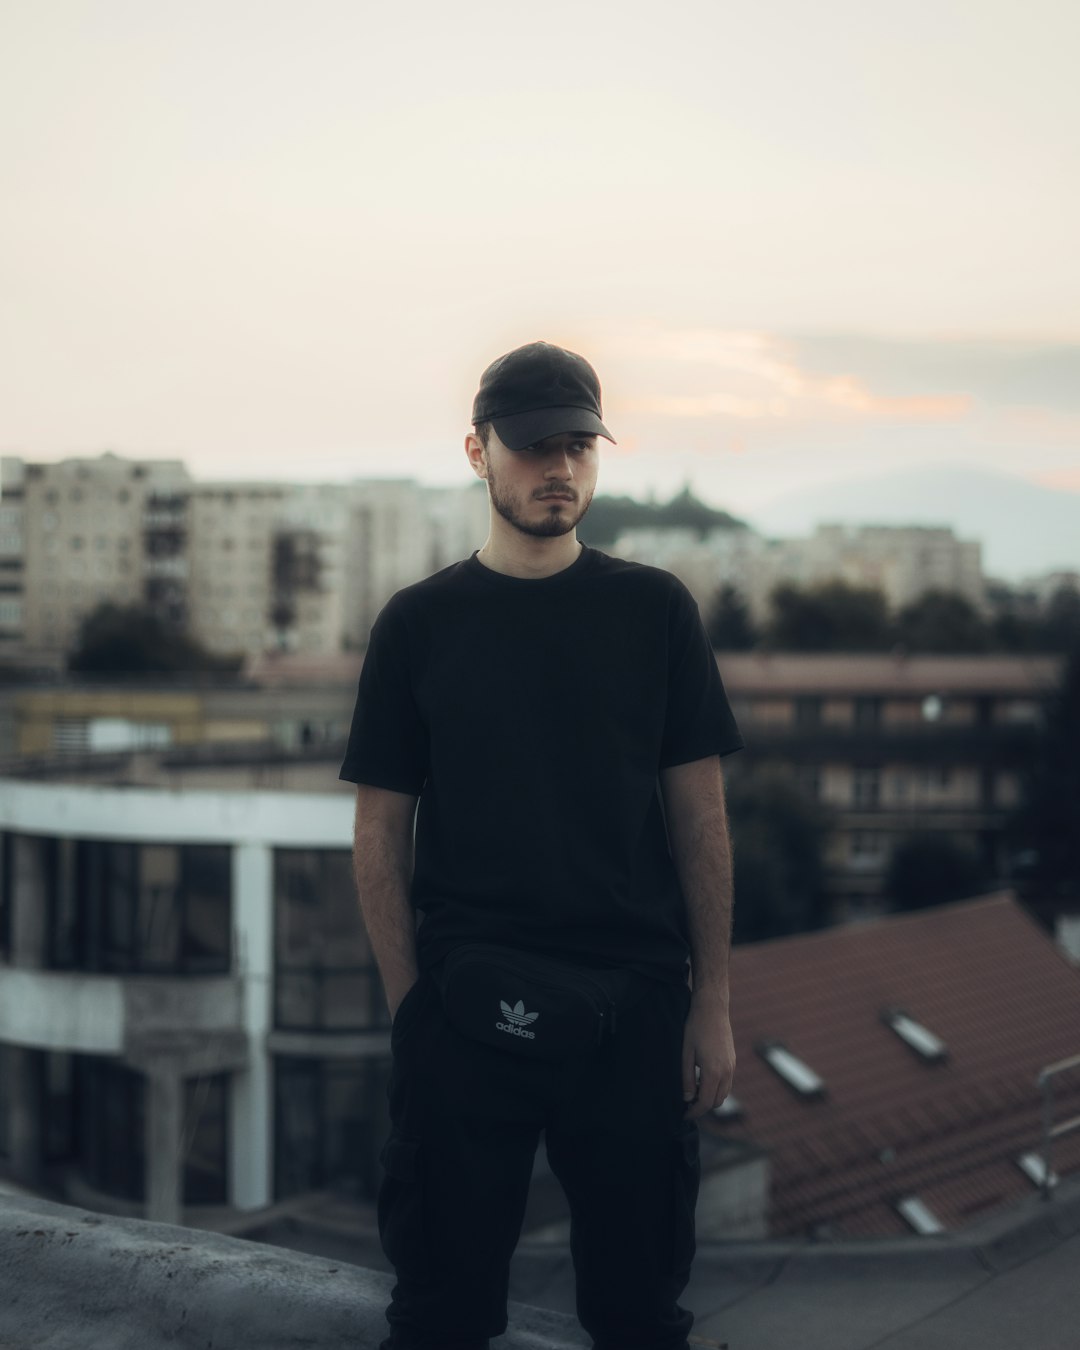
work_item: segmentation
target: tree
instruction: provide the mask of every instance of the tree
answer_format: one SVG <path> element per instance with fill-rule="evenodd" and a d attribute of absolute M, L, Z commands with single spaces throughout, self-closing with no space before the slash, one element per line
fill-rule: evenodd
<path fill-rule="evenodd" d="M 1032 889 L 1043 896 L 1074 898 L 1080 894 L 1080 713 L 1080 640 L 1066 658 L 1059 686 L 1049 704 L 1033 762 L 1022 784 L 1022 803 L 1010 824 L 1009 832 L 1014 844 L 1032 857 L 1026 872 Z"/>
<path fill-rule="evenodd" d="M 896 639 L 912 652 L 981 652 L 987 650 L 990 644 L 987 626 L 979 613 L 966 597 L 959 594 L 933 589 L 925 592 L 915 600 L 900 609 L 896 619 Z"/>
<path fill-rule="evenodd" d="M 729 583 L 724 583 L 716 594 L 709 606 L 705 619 L 705 624 L 711 644 L 720 650 L 748 650 L 756 645 L 757 635 L 748 606 L 738 590 Z"/>
<path fill-rule="evenodd" d="M 1039 623 L 1040 646 L 1042 650 L 1068 653 L 1080 640 L 1080 591 L 1070 585 L 1061 585 L 1053 592 Z"/>
<path fill-rule="evenodd" d="M 218 656 L 209 652 L 183 632 L 165 622 L 154 610 L 141 605 L 123 606 L 105 601 L 83 619 L 75 649 L 69 655 L 67 669 L 74 673 L 124 675 L 196 671 L 234 674 L 243 663 L 243 655 Z"/>
<path fill-rule="evenodd" d="M 640 528 L 666 528 L 687 527 L 696 530 L 702 537 L 714 528 L 729 528 L 746 529 L 745 523 L 724 510 L 711 507 L 695 498 L 688 486 L 668 503 L 640 502 L 630 497 L 598 495 L 594 497 L 588 512 L 578 529 L 579 537 L 594 547 L 609 548 L 625 530 Z"/>
<path fill-rule="evenodd" d="M 765 632 L 766 644 L 774 649 L 796 651 L 884 650 L 892 645 L 888 608 L 884 594 L 877 588 L 853 586 L 838 579 L 804 590 L 790 583 L 782 583 L 775 587 L 770 598 L 772 614 Z"/>
<path fill-rule="evenodd" d="M 988 870 L 976 852 L 945 833 L 917 832 L 901 842 L 894 848 L 883 884 L 885 893 L 898 911 L 916 910 L 984 893 L 993 882 Z"/>
<path fill-rule="evenodd" d="M 826 916 L 822 846 L 828 823 L 825 813 L 804 795 L 788 777 L 775 769 L 762 767 L 752 772 L 732 775 L 726 792 L 733 844 L 735 886 L 734 941 L 750 941 L 824 927 Z"/>

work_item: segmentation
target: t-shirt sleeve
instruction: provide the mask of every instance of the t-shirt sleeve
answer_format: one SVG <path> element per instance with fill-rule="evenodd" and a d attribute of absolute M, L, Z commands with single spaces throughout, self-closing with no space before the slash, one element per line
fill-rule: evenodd
<path fill-rule="evenodd" d="M 728 701 L 713 651 L 692 595 L 680 581 L 675 583 L 668 609 L 668 682 L 666 715 L 659 767 L 663 769 L 717 754 L 722 756 L 743 748 L 744 743 Z"/>
<path fill-rule="evenodd" d="M 413 668 L 410 660 L 409 637 L 400 603 L 393 599 L 382 610 L 372 627 L 360 676 L 348 742 L 338 778 L 418 796 L 428 774 L 428 732 L 413 695 Z"/>

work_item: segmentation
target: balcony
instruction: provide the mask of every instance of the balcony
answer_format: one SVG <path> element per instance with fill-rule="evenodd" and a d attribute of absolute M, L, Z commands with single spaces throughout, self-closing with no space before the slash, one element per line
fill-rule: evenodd
<path fill-rule="evenodd" d="M 244 1066 L 247 1042 L 241 1031 L 241 980 L 230 976 L 129 977 L 48 971 L 0 966 L 0 1022 L 4 1043 L 49 1051 L 122 1056 L 132 1067 L 140 1067 L 154 1053 L 183 1058 L 188 1049 L 199 1053 L 210 1039 L 219 1068 Z M 207 1071 L 201 1064 L 190 1072 Z"/>

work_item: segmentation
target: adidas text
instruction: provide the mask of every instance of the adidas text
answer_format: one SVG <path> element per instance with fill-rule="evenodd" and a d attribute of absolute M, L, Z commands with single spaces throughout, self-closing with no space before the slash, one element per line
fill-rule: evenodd
<path fill-rule="evenodd" d="M 525 1030 L 520 1027 L 503 1022 L 495 1022 L 496 1028 L 505 1033 L 528 1039 L 535 1039 L 535 1033 L 531 1031 Z"/>

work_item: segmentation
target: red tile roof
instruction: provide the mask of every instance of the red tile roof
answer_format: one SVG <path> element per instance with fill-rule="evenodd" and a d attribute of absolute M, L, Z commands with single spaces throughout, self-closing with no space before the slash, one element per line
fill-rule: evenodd
<path fill-rule="evenodd" d="M 802 1234 L 826 1224 L 837 1235 L 863 1236 L 911 1233 L 892 1205 L 899 1196 L 918 1195 L 947 1229 L 958 1228 L 989 1209 L 1032 1194 L 1034 1185 L 1014 1162 L 1019 1153 L 1040 1148 L 1041 1098 L 1035 1082 L 1042 1067 L 1080 1053 L 1080 976 L 1010 893 L 793 937 L 737 946 L 732 953 L 732 1021 L 738 1059 L 734 1089 L 745 1115 L 730 1122 L 708 1116 L 702 1126 L 712 1136 L 750 1140 L 769 1152 L 772 1174 L 769 1222 L 772 1235 Z M 802 1100 L 766 1063 L 754 1047 L 779 1040 L 826 1081 L 824 1098 Z M 899 1008 L 947 1043 L 945 1061 L 927 1063 L 880 1020 L 885 1008 Z M 1080 1114 L 1080 1070 L 1056 1080 L 1057 1120 Z M 1055 1142 L 1052 1169 L 1060 1176 L 1080 1169 L 1079 1131 Z"/>

